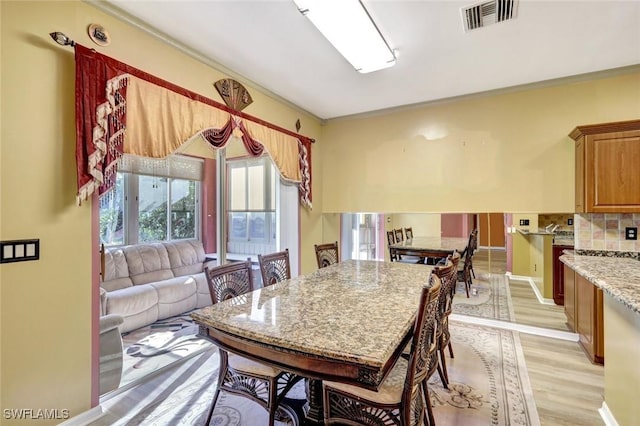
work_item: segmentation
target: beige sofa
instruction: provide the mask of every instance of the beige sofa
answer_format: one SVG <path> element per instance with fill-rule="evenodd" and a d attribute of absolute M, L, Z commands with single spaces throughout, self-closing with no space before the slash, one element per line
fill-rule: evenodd
<path fill-rule="evenodd" d="M 108 249 L 104 253 L 104 279 L 101 284 L 101 305 L 102 315 L 118 314 L 125 320 L 120 326 L 120 332 L 127 332 L 152 323 L 158 320 L 181 314 L 192 310 L 211 305 L 211 300 L 204 272 L 205 255 L 202 243 L 197 240 L 172 241 L 134 245 Z"/>

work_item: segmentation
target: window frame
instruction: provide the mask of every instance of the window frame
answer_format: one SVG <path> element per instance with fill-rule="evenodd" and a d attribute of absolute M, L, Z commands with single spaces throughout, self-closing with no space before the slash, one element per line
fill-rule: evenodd
<path fill-rule="evenodd" d="M 142 241 L 142 243 L 149 243 L 163 241 L 173 241 L 187 239 L 201 239 L 201 197 L 202 185 L 200 181 L 192 179 L 187 179 L 175 177 L 157 176 L 152 177 L 160 179 L 166 179 L 166 186 L 165 197 L 167 205 L 166 220 L 166 238 L 162 240 Z M 116 173 L 123 178 L 123 238 L 122 243 L 109 244 L 102 241 L 102 232 L 99 236 L 101 241 L 107 247 L 116 247 L 141 243 L 139 234 L 140 228 L 139 223 L 140 207 L 139 203 L 140 195 L 140 184 L 139 180 L 141 176 L 151 176 L 144 173 L 118 172 Z M 172 238 L 172 222 L 171 218 L 172 212 L 171 204 L 172 188 L 172 181 L 177 180 L 195 182 L 194 197 L 195 195 L 194 206 L 195 213 L 194 220 L 194 236 L 185 238 Z M 116 194 L 108 194 L 104 196 L 113 196 Z M 113 191 L 117 188 L 114 186 Z"/>

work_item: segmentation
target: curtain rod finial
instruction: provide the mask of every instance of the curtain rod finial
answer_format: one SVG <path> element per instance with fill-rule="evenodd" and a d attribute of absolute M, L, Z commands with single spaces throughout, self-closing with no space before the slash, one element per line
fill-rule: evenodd
<path fill-rule="evenodd" d="M 63 46 L 75 46 L 76 42 L 71 39 L 61 32 L 51 32 L 49 34 L 54 41 L 59 44 Z"/>

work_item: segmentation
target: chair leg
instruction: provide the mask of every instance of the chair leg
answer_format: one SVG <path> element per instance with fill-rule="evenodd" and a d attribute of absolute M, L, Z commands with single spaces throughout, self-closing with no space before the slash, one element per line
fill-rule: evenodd
<path fill-rule="evenodd" d="M 207 420 L 205 424 L 209 425 L 211 421 L 213 412 L 215 408 L 221 389 L 222 383 L 223 385 L 225 379 L 228 366 L 228 355 L 226 351 L 219 349 L 220 361 L 218 382 L 216 391 L 213 398 L 212 403 L 208 412 Z"/>
<path fill-rule="evenodd" d="M 274 426 L 275 420 L 275 416 L 277 409 L 279 405 L 277 399 L 277 390 L 278 386 L 277 379 L 270 381 L 269 386 L 269 397 L 268 406 L 269 422 L 269 426 Z"/>
<path fill-rule="evenodd" d="M 429 394 L 427 382 L 427 380 L 423 380 L 423 391 L 425 399 L 425 405 L 426 405 L 429 422 L 429 425 L 431 425 L 435 426 L 435 421 L 431 404 L 431 400 Z"/>
<path fill-rule="evenodd" d="M 446 378 L 445 378 L 442 366 L 441 367 L 440 362 L 437 367 L 438 374 L 441 380 L 442 384 L 445 389 L 448 389 L 448 384 Z"/>
<path fill-rule="evenodd" d="M 453 358 L 454 358 L 454 355 L 451 342 L 449 341 L 448 345 L 450 357 Z"/>
<path fill-rule="evenodd" d="M 444 348 L 443 348 L 438 349 L 440 361 L 438 367 L 438 372 L 440 376 L 444 389 L 448 389 L 448 385 L 449 381 L 445 358 Z"/>

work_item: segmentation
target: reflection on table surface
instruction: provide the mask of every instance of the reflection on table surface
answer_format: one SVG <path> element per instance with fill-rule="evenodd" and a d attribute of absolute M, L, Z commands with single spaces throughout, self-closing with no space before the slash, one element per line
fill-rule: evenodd
<path fill-rule="evenodd" d="M 468 242 L 468 238 L 456 237 L 439 237 L 416 237 L 399 242 L 391 245 L 391 248 L 402 249 L 404 248 L 418 250 L 439 250 L 450 251 L 457 250 L 461 252 L 464 250 Z"/>

